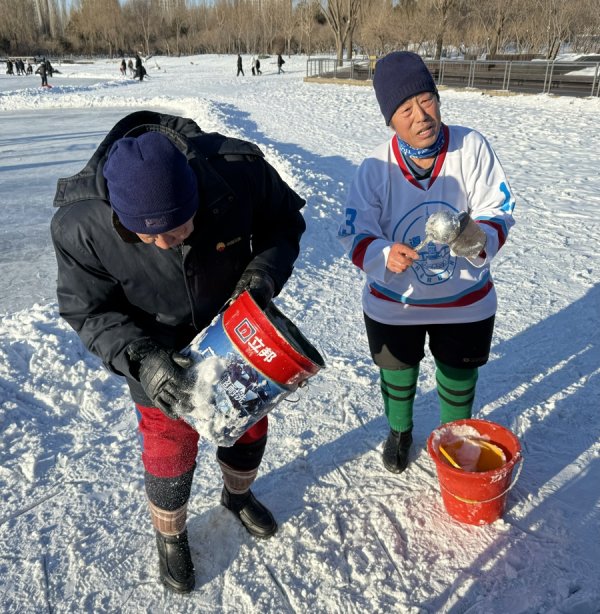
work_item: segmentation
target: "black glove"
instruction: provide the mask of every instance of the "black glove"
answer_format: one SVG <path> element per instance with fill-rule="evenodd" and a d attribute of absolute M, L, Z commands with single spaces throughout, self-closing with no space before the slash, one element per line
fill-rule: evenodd
<path fill-rule="evenodd" d="M 146 394 L 159 409 L 168 417 L 172 419 L 177 419 L 183 414 L 189 413 L 193 409 L 192 400 L 192 381 L 186 373 L 187 369 L 193 365 L 193 360 L 172 349 L 163 346 L 148 338 L 144 338 L 133 342 L 127 346 L 126 351 L 133 368 L 133 374 L 137 376 Z"/>
<path fill-rule="evenodd" d="M 231 297 L 233 299 L 237 298 L 243 292 L 247 290 L 260 308 L 265 309 L 272 299 L 275 292 L 275 285 L 274 281 L 270 275 L 262 270 L 254 269 L 246 269 L 237 284 Z"/>

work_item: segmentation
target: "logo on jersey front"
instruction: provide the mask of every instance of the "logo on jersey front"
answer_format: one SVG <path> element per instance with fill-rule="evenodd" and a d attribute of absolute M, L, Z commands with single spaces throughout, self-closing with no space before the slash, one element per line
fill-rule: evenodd
<path fill-rule="evenodd" d="M 452 275 L 456 267 L 456 257 L 452 256 L 448 245 L 428 241 L 419 251 L 420 258 L 412 264 L 412 268 L 420 282 L 426 285 L 435 285 L 446 282 Z M 420 204 L 404 216 L 396 225 L 393 235 L 393 240 L 416 248 L 425 238 L 425 225 L 428 218 L 432 213 L 447 209 L 454 213 L 458 211 L 447 203 L 440 201 L 431 201 Z"/>
<path fill-rule="evenodd" d="M 436 244 L 431 242 L 419 251 L 421 258 L 413 264 L 413 268 L 418 278 L 423 284 L 432 285 L 442 283 L 450 278 L 456 266 L 456 258 L 450 255 L 450 248 L 446 245 Z"/>

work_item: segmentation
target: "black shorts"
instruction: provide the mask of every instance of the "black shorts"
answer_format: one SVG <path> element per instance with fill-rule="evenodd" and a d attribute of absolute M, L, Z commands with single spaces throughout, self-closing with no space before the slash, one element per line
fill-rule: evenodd
<path fill-rule="evenodd" d="M 458 368 L 475 368 L 483 365 L 488 361 L 494 325 L 495 316 L 480 321 L 457 324 L 395 325 L 384 324 L 376 321 L 364 314 L 366 330 L 372 359 L 379 368 L 390 370 L 397 370 L 417 365 L 424 357 L 426 333 L 429 337 L 429 347 L 434 358 L 447 365 Z"/>

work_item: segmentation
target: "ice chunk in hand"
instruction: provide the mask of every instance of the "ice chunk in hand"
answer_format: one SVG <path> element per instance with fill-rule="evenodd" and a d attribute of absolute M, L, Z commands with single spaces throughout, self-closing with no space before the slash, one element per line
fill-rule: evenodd
<path fill-rule="evenodd" d="M 458 214 L 444 210 L 435 213 L 430 216 L 426 223 L 426 235 L 432 241 L 440 243 L 449 244 L 455 240 L 461 231 L 461 226 L 460 219 Z"/>
<path fill-rule="evenodd" d="M 451 249 L 451 255 L 472 258 L 477 257 L 485 247 L 487 238 L 485 233 L 467 212 L 453 213 L 446 210 L 442 210 L 430 215 L 425 226 L 426 237 L 414 250 L 419 251 L 430 241 L 449 245 Z"/>
<path fill-rule="evenodd" d="M 425 229 L 425 239 L 418 245 L 414 248 L 417 252 L 430 242 L 434 242 L 448 244 L 455 240 L 461 231 L 460 215 L 444 210 L 431 214 L 426 222 Z"/>

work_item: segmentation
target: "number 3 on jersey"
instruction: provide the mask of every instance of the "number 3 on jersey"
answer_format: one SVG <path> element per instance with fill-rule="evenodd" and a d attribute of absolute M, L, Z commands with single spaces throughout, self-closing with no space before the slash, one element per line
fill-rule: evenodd
<path fill-rule="evenodd" d="M 357 215 L 357 211 L 352 208 L 346 208 L 346 216 L 345 225 L 340 227 L 339 232 L 339 236 L 347 236 L 356 234 L 356 230 L 354 224 Z"/>

